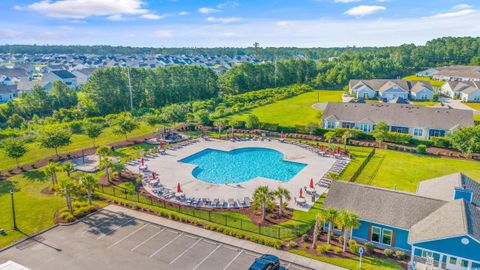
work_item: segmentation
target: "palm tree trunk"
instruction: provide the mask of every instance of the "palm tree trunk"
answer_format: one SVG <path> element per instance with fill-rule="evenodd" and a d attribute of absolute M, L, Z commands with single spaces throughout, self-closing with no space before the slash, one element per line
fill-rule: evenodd
<path fill-rule="evenodd" d="M 316 248 L 316 244 L 318 232 L 319 223 L 318 225 L 316 221 L 313 234 L 312 245 L 312 249 L 315 249 Z"/>
<path fill-rule="evenodd" d="M 19 168 L 19 165 L 18 158 L 14 159 L 16 160 L 16 167 Z"/>
<path fill-rule="evenodd" d="M 329 222 L 328 232 L 327 237 L 327 243 L 330 244 L 331 233 L 332 229 L 332 222 Z"/>
<path fill-rule="evenodd" d="M 279 212 L 279 214 L 280 218 L 281 217 L 283 213 L 282 212 L 283 208 L 282 210 L 283 204 L 283 196 L 280 196 Z"/>
<path fill-rule="evenodd" d="M 52 187 L 56 186 L 55 185 L 55 179 L 53 174 L 51 175 Z"/>
<path fill-rule="evenodd" d="M 70 213 L 73 214 L 73 209 L 71 201 L 70 195 L 66 194 L 65 196 L 66 196 L 67 207 L 68 207 Z"/>
<path fill-rule="evenodd" d="M 262 201 L 262 223 L 265 219 L 266 215 L 266 202 L 264 198 Z"/>
<path fill-rule="evenodd" d="M 110 182 L 110 178 L 108 166 L 107 165 L 105 169 L 106 171 L 107 181 Z"/>
<path fill-rule="evenodd" d="M 344 228 L 343 236 L 344 236 L 343 251 L 344 253 L 346 250 L 348 239 L 348 237 L 346 228 Z"/>
<path fill-rule="evenodd" d="M 91 199 L 92 193 L 90 189 L 89 188 L 87 192 L 88 202 L 90 206 L 92 203 L 92 197 Z"/>

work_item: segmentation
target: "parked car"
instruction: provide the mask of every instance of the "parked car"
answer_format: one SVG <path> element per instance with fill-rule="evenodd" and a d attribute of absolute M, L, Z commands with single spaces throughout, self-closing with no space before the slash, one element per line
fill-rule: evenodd
<path fill-rule="evenodd" d="M 260 258 L 256 258 L 255 260 L 250 267 L 249 270 L 288 270 L 288 269 L 280 265 L 280 259 L 276 256 L 268 254 L 264 254 Z"/>

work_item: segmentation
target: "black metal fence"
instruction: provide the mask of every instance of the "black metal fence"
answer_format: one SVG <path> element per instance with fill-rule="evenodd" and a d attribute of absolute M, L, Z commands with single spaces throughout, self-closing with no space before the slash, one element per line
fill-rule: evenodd
<path fill-rule="evenodd" d="M 168 202 L 151 197 L 146 197 L 137 192 L 117 187 L 111 186 L 100 185 L 97 191 L 101 195 L 102 193 L 117 198 L 131 202 L 165 209 L 200 219 L 220 225 L 236 229 L 269 237 L 277 239 L 287 239 L 299 236 L 309 231 L 312 226 L 311 224 L 298 222 L 292 226 L 276 225 L 267 226 L 254 224 L 248 219 L 238 217 L 234 217 L 235 213 L 218 212 L 206 209 L 199 209 Z"/>
<path fill-rule="evenodd" d="M 375 153 L 375 148 L 373 148 L 371 152 L 368 155 L 363 161 L 355 172 L 350 178 L 349 181 L 352 182 L 356 181 L 356 180 L 370 160 L 374 155 Z"/>

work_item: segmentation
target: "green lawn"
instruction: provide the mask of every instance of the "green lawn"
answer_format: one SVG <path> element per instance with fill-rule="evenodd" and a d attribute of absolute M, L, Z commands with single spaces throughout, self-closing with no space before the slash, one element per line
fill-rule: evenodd
<path fill-rule="evenodd" d="M 466 105 L 470 107 L 475 110 L 480 112 L 480 103 L 463 103 Z"/>
<path fill-rule="evenodd" d="M 418 105 L 425 106 L 429 107 L 434 106 L 439 104 L 439 102 L 433 101 L 412 101 L 413 104 Z"/>
<path fill-rule="evenodd" d="M 446 82 L 442 81 L 434 80 L 429 77 L 422 77 L 415 75 L 411 75 L 403 78 L 405 80 L 411 80 L 422 81 L 426 81 L 430 82 L 433 87 L 440 87 Z"/>
<path fill-rule="evenodd" d="M 355 270 L 359 269 L 359 259 L 358 257 L 354 259 L 348 258 L 335 258 L 324 256 L 316 256 L 302 250 L 290 250 L 290 252 L 299 255 L 327 263 L 339 266 L 344 268 L 351 269 L 355 269 Z M 363 256 L 362 261 L 362 269 L 367 270 L 390 269 L 402 269 L 401 265 L 396 262 L 395 261 L 366 256 Z"/>
<path fill-rule="evenodd" d="M 20 164 L 25 164 L 37 161 L 46 157 L 55 155 L 55 151 L 52 149 L 47 149 L 43 148 L 36 142 L 27 144 L 28 151 L 26 155 L 19 160 Z M 81 134 L 74 134 L 71 139 L 72 143 L 68 146 L 59 149 L 59 153 L 74 151 L 93 146 L 92 140 L 85 135 Z M 103 145 L 119 141 L 125 140 L 125 137 L 121 135 L 114 135 L 111 128 L 106 128 L 104 131 L 96 141 L 96 145 Z M 139 128 L 133 131 L 129 136 L 129 138 L 141 136 L 154 132 L 156 129 L 141 122 Z M 15 167 L 15 161 L 11 159 L 4 157 L 3 153 L 0 153 L 1 156 L 0 161 L 0 166 L 1 170 Z"/>
<path fill-rule="evenodd" d="M 284 126 L 307 125 L 310 122 L 320 123 L 319 114 L 319 110 L 312 108 L 312 105 L 319 102 L 341 102 L 343 91 L 333 90 L 314 90 L 316 91 L 309 92 L 287 99 L 279 101 L 275 103 L 256 108 L 231 117 L 232 118 L 240 120 L 245 120 L 248 114 L 254 114 L 259 118 L 261 122 L 270 123 L 277 123 Z"/>
<path fill-rule="evenodd" d="M 38 170 L 32 171 L 17 175 L 6 180 L 0 181 L 0 228 L 7 230 L 5 235 L 0 235 L 0 248 L 8 245 L 25 237 L 25 234 L 32 234 L 48 228 L 54 224 L 53 220 L 55 211 L 60 208 L 66 206 L 64 197 L 60 195 L 51 195 L 40 193 L 43 189 L 51 186 L 50 178 L 45 175 L 42 171 Z M 13 226 L 10 191 L 14 187 L 15 208 L 17 225 L 21 232 L 12 230 Z M 58 173 L 59 179 L 67 177 L 65 173 Z M 105 205 L 101 202 L 94 202 L 97 204 Z"/>
<path fill-rule="evenodd" d="M 480 182 L 480 162 L 454 159 L 442 157 L 437 157 L 425 156 L 409 153 L 400 152 L 388 150 L 381 150 L 377 149 L 376 153 L 364 169 L 358 178 L 357 182 L 381 187 L 392 188 L 396 185 L 396 189 L 412 192 L 416 191 L 417 185 L 420 181 L 437 177 L 458 172 L 462 172 Z M 347 167 L 346 174 L 350 168 Z"/>

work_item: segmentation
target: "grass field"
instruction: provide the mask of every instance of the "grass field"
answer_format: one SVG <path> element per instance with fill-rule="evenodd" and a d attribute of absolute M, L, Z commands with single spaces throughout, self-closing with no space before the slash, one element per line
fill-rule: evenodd
<path fill-rule="evenodd" d="M 446 82 L 442 81 L 434 80 L 429 77 L 422 77 L 415 75 L 411 75 L 403 78 L 405 80 L 413 80 L 422 81 L 426 81 L 430 82 L 433 87 L 440 87 Z"/>
<path fill-rule="evenodd" d="M 462 172 L 480 182 L 480 162 L 437 157 L 425 156 L 409 153 L 399 152 L 388 150 L 381 150 L 377 149 L 376 153 L 364 169 L 358 178 L 356 182 L 370 185 L 383 187 L 392 188 L 396 185 L 397 189 L 411 192 L 415 192 L 419 181 L 437 177 L 458 172 Z M 344 172 L 348 175 L 349 168 Z M 347 179 L 342 175 L 341 179 Z"/>
<path fill-rule="evenodd" d="M 20 239 L 25 237 L 25 234 L 33 234 L 54 225 L 54 214 L 56 210 L 66 205 L 64 197 L 60 195 L 52 195 L 41 193 L 43 189 L 51 186 L 51 181 L 42 171 L 38 170 L 32 171 L 17 175 L 6 180 L 0 181 L 0 228 L 6 230 L 6 235 L 0 235 L 0 248 L 8 245 Z M 12 230 L 13 226 L 13 221 L 11 207 L 11 201 L 10 190 L 14 188 L 15 207 L 17 226 L 21 232 Z M 58 173 L 59 180 L 68 177 L 63 173 Z M 96 204 L 104 205 L 104 203 L 96 201 Z"/>
<path fill-rule="evenodd" d="M 413 104 L 418 105 L 430 107 L 430 106 L 434 106 L 439 104 L 439 102 L 433 101 L 412 101 Z"/>
<path fill-rule="evenodd" d="M 25 156 L 19 159 L 19 164 L 25 164 L 37 161 L 47 157 L 55 155 L 55 151 L 52 149 L 47 149 L 43 148 L 36 142 L 27 144 L 28 151 Z M 68 146 L 59 149 L 59 153 L 74 151 L 93 146 L 92 140 L 85 135 L 81 134 L 74 134 L 71 139 L 72 143 Z M 119 141 L 125 140 L 125 137 L 121 135 L 114 135 L 111 128 L 106 128 L 96 141 L 96 145 L 103 145 Z M 141 123 L 138 129 L 134 130 L 129 136 L 131 138 L 149 134 L 155 131 L 155 128 L 142 123 Z M 4 156 L 2 151 L 0 148 L 0 170 L 15 167 L 15 161 Z"/>
<path fill-rule="evenodd" d="M 232 116 L 231 118 L 241 120 L 245 120 L 248 114 L 254 114 L 259 118 L 261 122 L 272 123 L 277 123 L 284 126 L 306 125 L 310 122 L 320 123 L 319 114 L 319 110 L 312 108 L 312 105 L 319 102 L 341 102 L 343 91 L 325 90 L 316 90 L 311 92 L 306 93 L 287 99 L 279 101 L 275 103 L 263 106 L 241 113 L 242 114 Z"/>
<path fill-rule="evenodd" d="M 463 103 L 466 105 L 470 107 L 475 110 L 480 112 L 480 103 Z"/>

